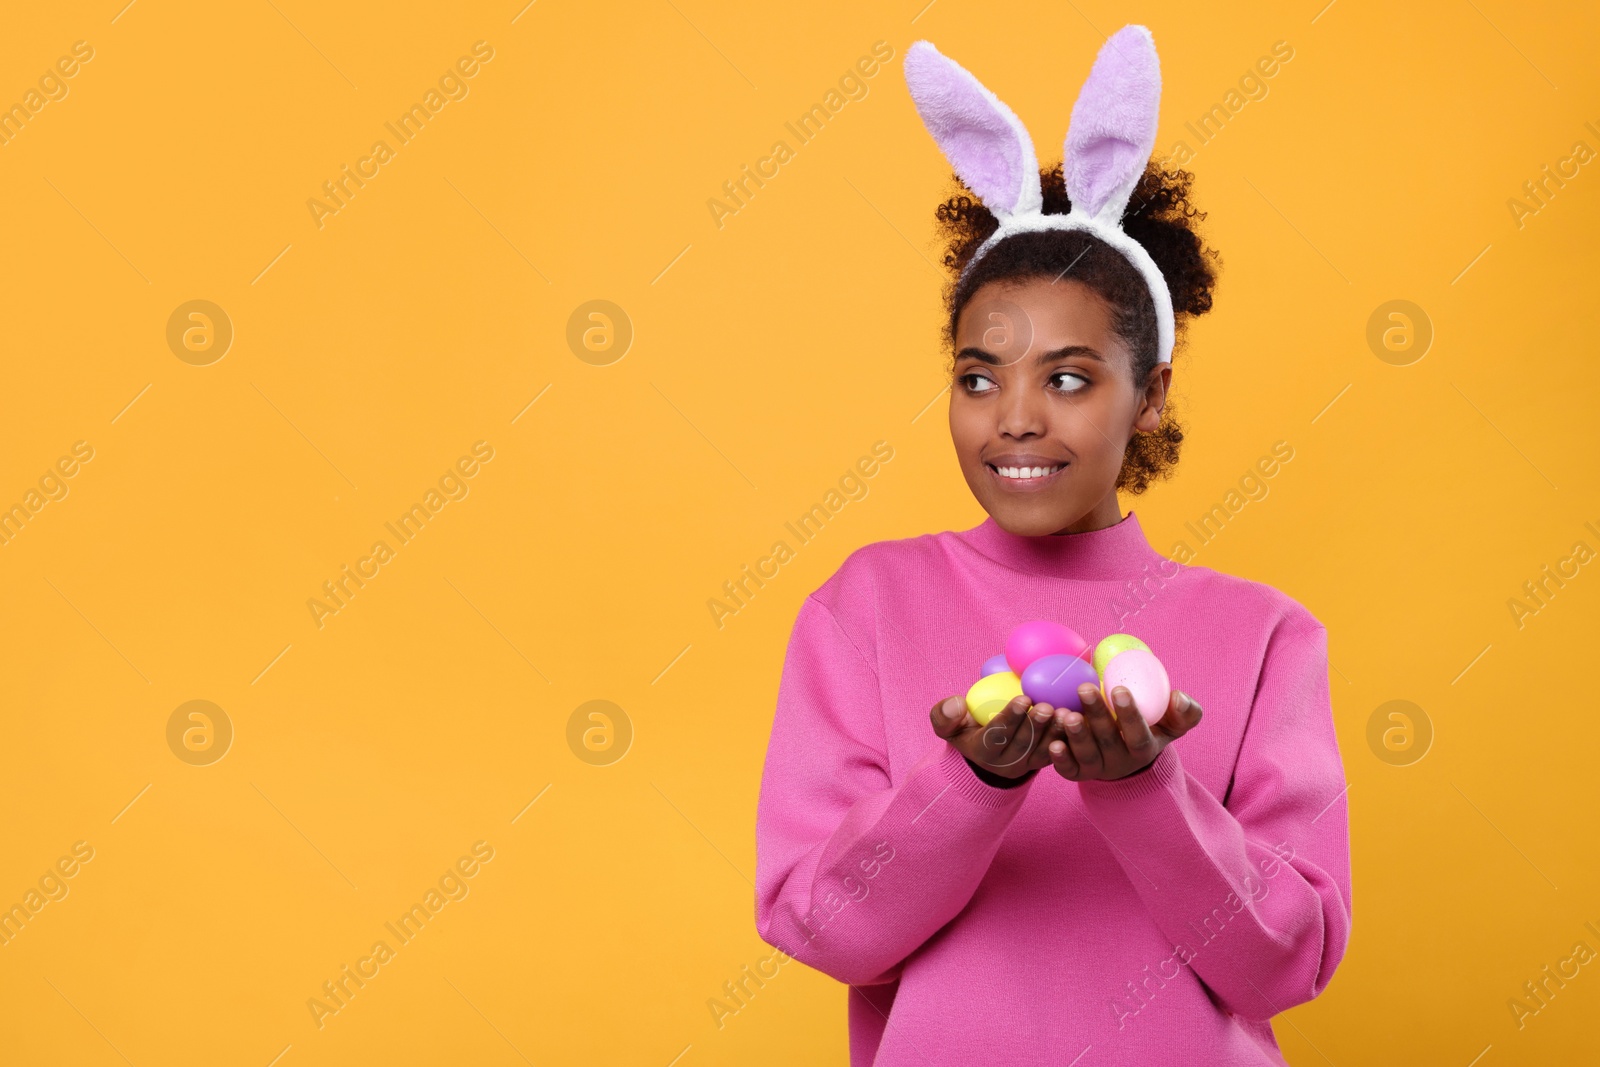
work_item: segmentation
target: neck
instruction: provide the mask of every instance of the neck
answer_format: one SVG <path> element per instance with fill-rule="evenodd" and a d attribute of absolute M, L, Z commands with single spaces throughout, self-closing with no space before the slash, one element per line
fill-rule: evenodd
<path fill-rule="evenodd" d="M 1116 492 L 1113 490 L 1107 497 L 1103 499 L 1088 512 L 1074 522 L 1056 532 L 1058 535 L 1082 533 L 1103 529 L 1116 525 L 1124 519 Z"/>
<path fill-rule="evenodd" d="M 967 545 L 1000 564 L 1029 574 L 1079 580 L 1124 581 L 1137 579 L 1147 570 L 1165 567 L 1165 559 L 1150 546 L 1133 511 L 1110 525 L 1081 531 L 1039 536 L 1014 533 L 1002 528 L 991 514 L 978 526 L 957 534 Z"/>

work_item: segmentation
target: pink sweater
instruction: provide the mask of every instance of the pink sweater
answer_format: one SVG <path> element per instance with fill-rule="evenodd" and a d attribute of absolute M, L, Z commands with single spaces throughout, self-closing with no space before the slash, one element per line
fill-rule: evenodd
<path fill-rule="evenodd" d="M 1050 1065 L 1181 1064 L 1203 1067 L 1283 1063 L 1268 1019 L 1323 992 L 1345 952 L 1352 921 L 1346 785 L 1329 705 L 1326 630 L 1305 608 L 1273 588 L 1160 557 L 1131 513 L 1116 526 L 1084 534 L 1038 537 L 1010 534 L 989 518 L 973 529 L 870 544 L 856 551 L 801 605 L 786 653 L 757 809 L 756 923 L 764 942 L 851 986 L 847 996 L 851 1067 L 962 1064 Z M 1116 631 L 1141 636 L 1204 711 L 1203 721 L 1138 774 L 1113 782 L 1072 783 L 1047 766 L 1017 788 L 981 782 L 955 747 L 933 734 L 928 711 L 941 698 L 965 692 L 1014 626 L 1035 617 L 1060 620 L 1092 642 Z"/>

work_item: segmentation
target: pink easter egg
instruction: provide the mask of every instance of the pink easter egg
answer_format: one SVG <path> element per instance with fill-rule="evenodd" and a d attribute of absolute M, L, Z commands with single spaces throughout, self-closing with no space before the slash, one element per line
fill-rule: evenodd
<path fill-rule="evenodd" d="M 1011 671 L 1019 675 L 1035 660 L 1048 655 L 1067 655 L 1089 660 L 1092 655 L 1092 649 L 1083 638 L 1070 628 L 1051 620 L 1035 620 L 1018 625 L 1007 638 L 1005 656 Z"/>
<path fill-rule="evenodd" d="M 1149 724 L 1153 725 L 1163 717 L 1167 710 L 1171 695 L 1170 681 L 1164 667 L 1153 653 L 1139 649 L 1129 649 L 1116 655 L 1107 663 L 1101 679 L 1102 694 L 1110 707 L 1112 690 L 1119 686 L 1128 689 L 1136 708 Z"/>
<path fill-rule="evenodd" d="M 1009 671 L 1010 667 L 1007 659 L 1003 653 L 994 655 L 984 662 L 981 670 L 980 677 L 986 677 L 993 674 Z"/>

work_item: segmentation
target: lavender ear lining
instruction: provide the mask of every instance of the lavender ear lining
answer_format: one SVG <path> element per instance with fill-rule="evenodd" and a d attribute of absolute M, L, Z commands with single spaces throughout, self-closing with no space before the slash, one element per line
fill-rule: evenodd
<path fill-rule="evenodd" d="M 1014 112 L 959 64 L 940 53 L 929 41 L 914 42 L 902 63 L 908 88 L 922 121 L 959 177 L 999 217 L 1041 211 L 1042 201 L 1036 154 L 1028 132 Z"/>
<path fill-rule="evenodd" d="M 1152 36 L 1145 26 L 1128 24 L 1103 44 L 1075 103 L 1064 146 L 1063 178 L 1072 206 L 1068 215 L 1044 215 L 1037 163 L 1030 136 L 1015 114 L 976 78 L 924 40 L 911 45 L 904 63 L 907 82 L 919 115 L 960 178 L 1001 222 L 997 230 L 979 246 L 962 271 L 963 281 L 978 260 L 1005 238 L 1021 232 L 1083 229 L 1115 248 L 1139 271 L 1151 294 L 1158 325 L 1158 361 L 1170 362 L 1176 332 L 1169 288 L 1149 253 L 1121 229 L 1121 217 L 1152 155 L 1159 115 L 1160 73 Z"/>

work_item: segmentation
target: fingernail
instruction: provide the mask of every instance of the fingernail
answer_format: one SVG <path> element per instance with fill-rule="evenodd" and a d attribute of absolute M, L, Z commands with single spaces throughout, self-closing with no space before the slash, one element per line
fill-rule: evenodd
<path fill-rule="evenodd" d="M 943 709 L 947 717 L 953 717 L 960 713 L 962 703 L 961 698 L 955 697 L 951 697 L 945 703 Z"/>
<path fill-rule="evenodd" d="M 1187 711 L 1192 704 L 1191 700 L 1186 693 L 1179 691 L 1178 695 L 1182 698 L 1179 708 L 1180 712 Z"/>
<path fill-rule="evenodd" d="M 1083 720 L 1082 716 L 1075 713 L 1067 715 L 1066 724 L 1069 731 L 1076 732 L 1081 729 Z"/>
<path fill-rule="evenodd" d="M 1129 708 L 1132 704 L 1132 700 L 1130 694 L 1125 690 L 1119 688 L 1115 695 L 1115 701 L 1117 706 L 1123 708 Z"/>

